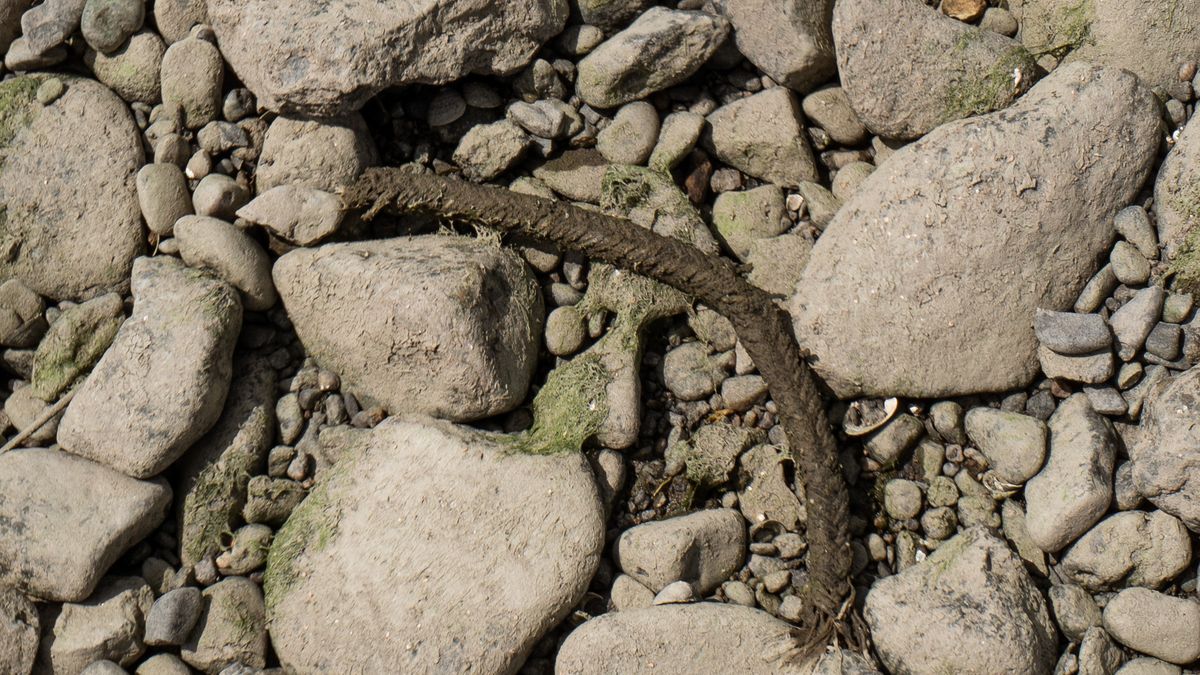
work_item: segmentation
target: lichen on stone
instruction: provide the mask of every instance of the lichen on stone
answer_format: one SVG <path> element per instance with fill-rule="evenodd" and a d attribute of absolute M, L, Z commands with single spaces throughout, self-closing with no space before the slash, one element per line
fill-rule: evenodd
<path fill-rule="evenodd" d="M 579 451 L 587 441 L 598 433 L 608 413 L 607 388 L 612 378 L 598 354 L 589 352 L 581 355 L 552 371 L 545 384 L 534 398 L 532 405 L 534 424 L 528 431 L 513 438 L 511 448 L 517 452 L 542 455 Z"/>
<path fill-rule="evenodd" d="M 950 121 L 993 111 L 1004 107 L 1021 92 L 1023 83 L 1031 82 L 1038 68 L 1036 60 L 1030 52 L 1021 46 L 1014 46 L 1005 51 L 1000 58 L 982 73 L 972 72 L 965 73 L 962 78 L 952 83 L 946 93 L 943 106 L 943 121 Z"/>

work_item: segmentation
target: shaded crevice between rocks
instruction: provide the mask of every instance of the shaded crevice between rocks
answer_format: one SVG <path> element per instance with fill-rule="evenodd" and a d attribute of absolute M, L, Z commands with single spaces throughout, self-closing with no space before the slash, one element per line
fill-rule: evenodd
<path fill-rule="evenodd" d="M 368 221 L 381 212 L 432 214 L 448 220 L 504 232 L 519 232 L 660 282 L 696 298 L 726 317 L 767 383 L 789 441 L 807 498 L 808 582 L 801 595 L 805 606 L 796 635 L 807 655 L 835 640 L 859 651 L 867 645 L 866 627 L 853 609 L 848 492 L 816 379 L 793 335 L 791 318 L 769 295 L 741 278 L 731 264 L 676 240 L 657 235 L 633 222 L 557 201 L 434 175 L 424 175 L 393 168 L 369 169 L 342 192 L 344 205 Z"/>

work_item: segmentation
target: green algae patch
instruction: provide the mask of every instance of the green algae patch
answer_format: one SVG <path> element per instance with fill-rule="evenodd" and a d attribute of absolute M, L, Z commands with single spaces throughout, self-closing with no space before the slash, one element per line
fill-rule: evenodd
<path fill-rule="evenodd" d="M 607 388 L 612 379 L 600 356 L 594 353 L 585 353 L 552 371 L 545 384 L 535 397 L 532 404 L 534 423 L 530 430 L 512 439 L 510 449 L 525 454 L 548 455 L 582 450 L 584 444 L 599 432 L 608 414 Z"/>
<path fill-rule="evenodd" d="M 993 111 L 1007 106 L 1036 76 L 1038 65 L 1033 55 L 1023 47 L 1017 46 L 1009 49 L 991 66 L 982 73 L 968 73 L 961 79 L 951 84 L 945 96 L 943 121 L 950 121 Z"/>
<path fill-rule="evenodd" d="M 330 490 L 338 481 L 338 477 L 345 474 L 349 461 L 343 461 L 328 470 L 323 478 L 297 507 L 276 534 L 269 550 L 263 582 L 266 605 L 269 613 L 279 603 L 296 582 L 296 561 L 303 555 L 323 551 L 335 537 L 341 517 L 340 508 L 335 507 L 330 498 Z"/>

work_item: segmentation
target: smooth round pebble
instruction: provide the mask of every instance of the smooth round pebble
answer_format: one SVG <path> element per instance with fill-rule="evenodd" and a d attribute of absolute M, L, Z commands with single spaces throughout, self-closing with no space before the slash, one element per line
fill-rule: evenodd
<path fill-rule="evenodd" d="M 221 174 L 209 174 L 200 180 L 192 196 L 194 212 L 198 215 L 231 220 L 236 217 L 236 211 L 249 202 L 249 192 L 232 178 Z"/>
<path fill-rule="evenodd" d="M 889 516 L 896 520 L 905 520 L 916 517 L 922 507 L 922 496 L 920 487 L 914 482 L 906 479 L 892 479 L 885 484 L 884 491 L 884 503 L 885 509 Z"/>
<path fill-rule="evenodd" d="M 181 258 L 190 266 L 212 269 L 219 276 L 242 292 L 246 309 L 253 311 L 265 311 L 277 302 L 277 294 L 271 275 L 271 262 L 264 249 L 248 235 L 232 224 L 215 218 L 197 215 L 183 217 L 175 224 L 175 237 L 179 243 Z"/>
<path fill-rule="evenodd" d="M 571 306 L 555 308 L 546 318 L 545 331 L 545 339 L 548 351 L 556 356 L 567 356 L 575 353 L 582 345 L 586 337 L 586 329 L 583 319 L 578 310 Z"/>

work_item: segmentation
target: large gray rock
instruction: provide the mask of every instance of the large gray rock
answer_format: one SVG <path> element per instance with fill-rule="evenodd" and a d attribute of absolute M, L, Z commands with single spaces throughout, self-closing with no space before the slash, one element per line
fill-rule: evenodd
<path fill-rule="evenodd" d="M 815 246 L 790 307 L 801 342 L 817 356 L 815 367 L 839 396 L 905 396 L 931 398 L 1024 388 L 1039 370 L 1033 321 L 1036 308 L 1059 310 L 1070 308 L 1114 237 L 1112 215 L 1132 199 L 1144 181 L 1159 145 L 1157 103 L 1152 94 L 1126 72 L 1076 64 L 1056 70 L 1006 111 L 947 124 L 892 155 L 841 208 Z M 1081 175 L 1075 159 L 1082 151 L 1095 161 Z"/>
<path fill-rule="evenodd" d="M 1004 108 L 1031 87 L 1042 73 L 1033 56 L 1017 42 L 997 33 L 956 20 L 917 0 L 840 0 L 832 17 L 839 73 L 848 98 L 863 123 L 875 133 L 888 138 L 907 139 L 918 138 L 943 123 Z"/>
<path fill-rule="evenodd" d="M 1032 540 L 1044 551 L 1051 553 L 1057 552 L 1091 528 L 1106 512 L 1113 498 L 1113 472 L 1118 443 L 1111 422 L 1094 411 L 1085 394 L 1076 394 L 1060 404 L 1049 421 L 1050 437 L 1050 452 L 1045 466 L 1025 487 L 1028 532 Z"/>
<path fill-rule="evenodd" d="M 180 656 L 190 665 L 207 673 L 220 673 L 231 663 L 241 663 L 256 669 L 265 668 L 268 638 L 263 594 L 258 585 L 247 578 L 234 576 L 226 578 L 203 591 L 203 609 L 189 638 L 181 647 Z"/>
<path fill-rule="evenodd" d="M 27 675 L 31 670 L 38 652 L 40 628 L 39 616 L 34 604 L 20 592 L 12 588 L 0 584 L 0 671 L 17 675 Z"/>
<path fill-rule="evenodd" d="M 777 82 L 798 91 L 807 92 L 837 74 L 831 23 L 834 4 L 833 0 L 724 0 L 722 11 L 732 24 L 733 36 L 739 51 L 756 66 Z"/>
<path fill-rule="evenodd" d="M 42 664 L 51 668 L 55 674 L 73 675 L 82 671 L 95 661 L 108 660 L 123 666 L 132 665 L 145 650 L 142 636 L 145 618 L 154 602 L 154 595 L 149 585 L 141 577 L 114 577 L 106 580 L 85 602 L 64 604 L 42 644 Z"/>
<path fill-rule="evenodd" d="M 559 650 L 554 670 L 561 675 L 605 675 L 609 673 L 654 673 L 658 675 L 692 675 L 696 673 L 737 673 L 745 675 L 798 675 L 812 672 L 812 665 L 801 662 L 798 643 L 792 635 L 792 626 L 760 610 L 724 603 L 705 602 L 694 604 L 665 605 L 606 614 L 587 622 L 572 632 Z M 847 669 L 845 673 L 861 672 Z"/>
<path fill-rule="evenodd" d="M 176 506 L 181 559 L 185 565 L 192 565 L 209 555 L 221 552 L 225 533 L 234 531 L 240 523 L 242 511 L 247 501 L 248 482 L 251 476 L 260 471 L 275 437 L 275 388 L 276 372 L 265 359 L 249 357 L 233 364 L 237 376 L 233 379 L 221 416 L 211 430 L 191 447 L 181 460 L 175 474 L 177 490 Z"/>
<path fill-rule="evenodd" d="M 1156 218 L 1158 240 L 1164 249 L 1164 259 L 1175 259 L 1183 251 L 1191 233 L 1200 222 L 1200 168 L 1200 123 L 1189 123 L 1184 128 L 1161 165 L 1154 187 L 1154 198 L 1153 207 Z"/>
<path fill-rule="evenodd" d="M 1179 520 L 1164 512 L 1126 511 L 1112 515 L 1098 524 L 1076 542 L 1062 558 L 1061 570 L 1064 575 L 1083 587 L 1093 591 L 1105 590 L 1119 584 L 1158 588 L 1181 573 L 1191 562 L 1191 543 L 1187 529 Z"/>
<path fill-rule="evenodd" d="M 366 168 L 378 163 L 377 151 L 361 115 L 352 113 L 334 118 L 321 120 L 280 116 L 275 119 L 267 130 L 256 175 L 256 191 L 260 195 L 275 187 L 290 184 L 327 191 L 334 190 L 352 182 Z"/>
<path fill-rule="evenodd" d="M 1200 14 L 1171 0 L 1142 0 L 1135 2 L 1120 0 L 1024 0 L 1020 4 L 1020 39 L 1032 53 L 1069 53 L 1065 61 L 1084 61 L 1127 69 L 1139 76 L 1149 87 L 1165 87 L 1169 91 L 1180 84 L 1178 76 L 1180 65 L 1200 61 Z"/>
<path fill-rule="evenodd" d="M 542 296 L 530 271 L 517 255 L 473 238 L 433 235 L 347 244 L 331 244 L 315 249 L 296 249 L 277 260 L 273 272 L 275 283 L 302 342 L 314 359 L 340 375 L 344 386 L 357 395 L 379 403 L 394 412 L 419 412 L 460 421 L 483 418 L 510 410 L 523 402 L 535 365 L 543 318 Z"/>
<path fill-rule="evenodd" d="M 32 596 L 52 601 L 79 602 L 90 595 L 103 574 L 132 545 L 141 540 L 162 522 L 171 499 L 171 489 L 164 481 L 140 482 L 103 466 L 63 452 L 43 449 L 12 450 L 0 456 L 0 584 L 11 584 Z"/>
<path fill-rule="evenodd" d="M 431 0 L 422 2 L 358 0 L 330 4 L 322 0 L 299 0 L 282 7 L 272 0 L 208 0 L 207 12 L 225 59 L 262 105 L 273 110 L 330 116 L 356 109 L 385 88 L 408 83 L 446 83 L 470 73 L 509 75 L 524 66 L 544 41 L 561 31 L 567 18 L 567 0 L 523 0 L 500 3 L 483 0 Z"/>
<path fill-rule="evenodd" d="M 232 372 L 232 354 L 241 326 L 242 308 L 235 289 L 202 271 L 188 268 L 176 258 L 156 257 L 135 260 L 132 282 L 134 310 L 67 409 L 60 426 L 58 441 L 71 453 L 95 460 L 139 479 L 157 475 L 175 461 L 217 421 L 225 401 Z"/>
<path fill-rule="evenodd" d="M 998 666 L 1008 673 L 1049 673 L 1057 657 L 1057 636 L 1043 598 L 1020 561 L 1003 542 L 981 527 L 974 527 L 943 544 L 924 561 L 875 583 L 867 596 L 864 613 L 880 658 L 891 672 L 914 673 L 940 673 L 995 672 Z"/>
<path fill-rule="evenodd" d="M 1151 391 L 1143 412 L 1142 432 L 1127 446 L 1132 462 L 1133 478 L 1138 491 L 1158 507 L 1180 519 L 1193 531 L 1200 531 L 1200 430 L 1195 423 L 1195 411 L 1200 403 L 1200 368 L 1193 368 Z"/>
<path fill-rule="evenodd" d="M 278 533 L 269 554 L 265 585 L 271 639 L 283 667 L 290 671 L 432 672 L 515 673 L 542 635 L 556 625 L 584 594 L 597 567 L 604 542 L 604 512 L 589 464 L 580 452 L 537 457 L 512 451 L 510 439 L 423 418 L 392 418 L 352 442 L 359 445 L 321 475 L 319 483 Z"/>
<path fill-rule="evenodd" d="M 644 97 L 678 83 L 695 73 L 724 42 L 729 33 L 729 22 L 722 17 L 701 12 L 653 7 L 645 12 L 627 28 L 603 43 L 579 62 L 575 88 L 580 98 L 593 107 L 612 108 Z"/>
<path fill-rule="evenodd" d="M 4 225 L 0 234 L 0 278 L 18 277 L 39 294 L 56 299 L 80 299 L 91 289 L 115 287 L 129 277 L 132 262 L 143 247 L 141 218 L 134 178 L 144 159 L 140 136 L 126 105 L 107 88 L 91 80 L 65 77 L 66 93 L 48 105 L 39 104 L 34 96 L 42 77 L 19 77 L 0 83 L 0 213 L 4 213 Z"/>

